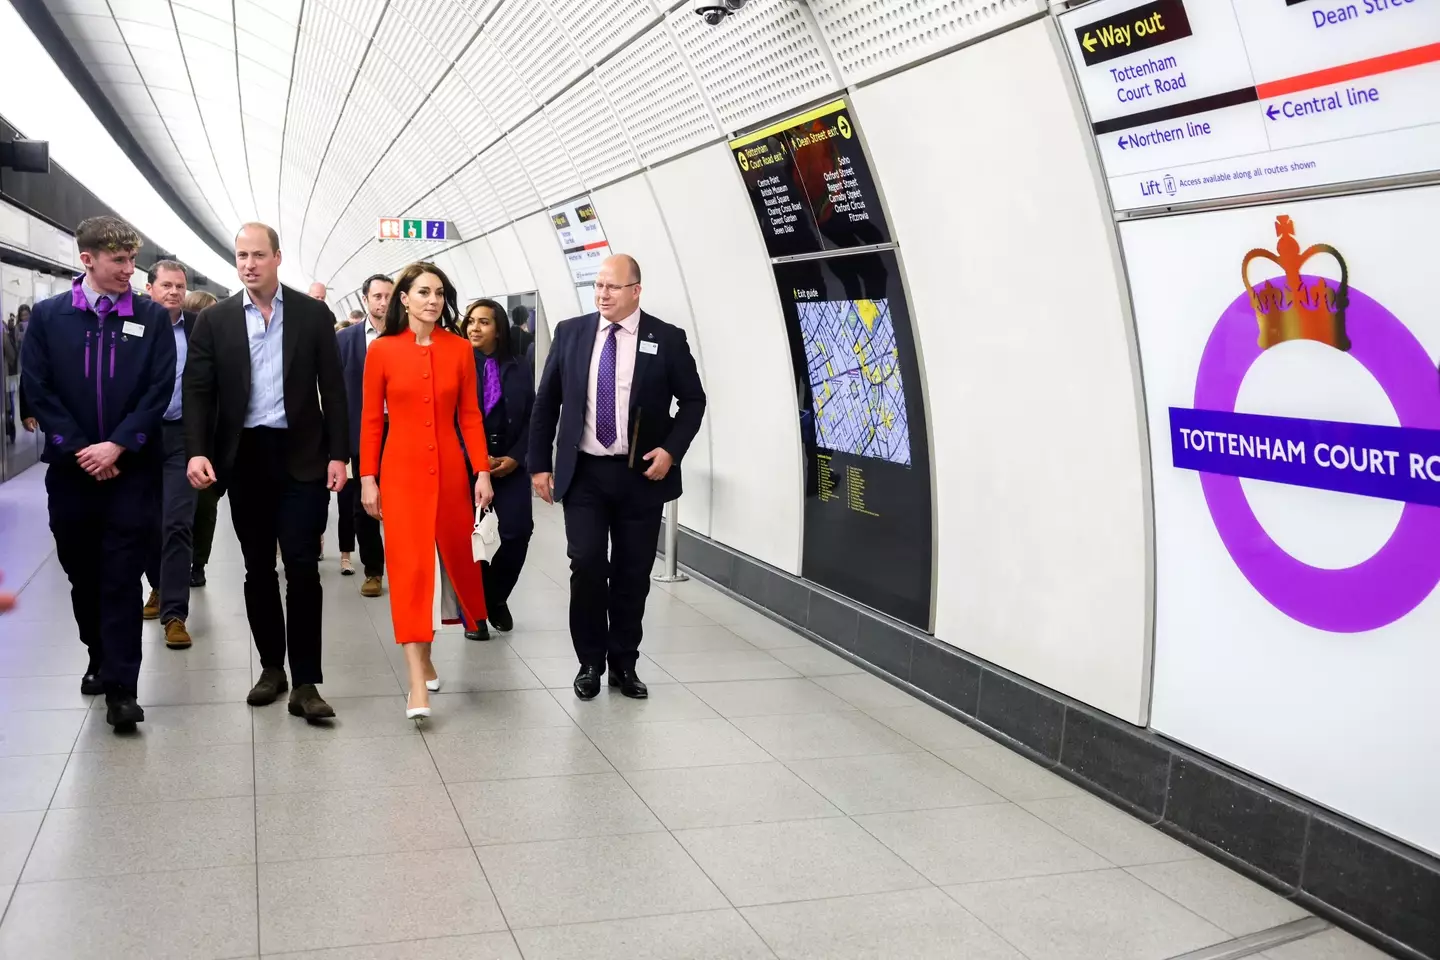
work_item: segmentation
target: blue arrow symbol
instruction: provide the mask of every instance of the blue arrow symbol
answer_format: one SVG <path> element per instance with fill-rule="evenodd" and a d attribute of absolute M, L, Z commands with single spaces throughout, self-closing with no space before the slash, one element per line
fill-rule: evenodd
<path fill-rule="evenodd" d="M 1125 138 L 1123 136 L 1119 138 L 1118 143 L 1119 148 L 1123 151 L 1127 149 Z"/>
<path fill-rule="evenodd" d="M 1267 116 L 1273 121 L 1276 120 L 1279 112 L 1273 104 L 1266 111 Z"/>

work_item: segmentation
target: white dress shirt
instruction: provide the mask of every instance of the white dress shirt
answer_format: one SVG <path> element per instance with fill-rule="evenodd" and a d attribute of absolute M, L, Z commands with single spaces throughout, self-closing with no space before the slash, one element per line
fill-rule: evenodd
<path fill-rule="evenodd" d="M 616 335 L 616 362 L 615 407 L 616 441 L 608 448 L 602 446 L 596 438 L 597 383 L 602 353 L 609 333 L 610 322 L 602 316 L 598 317 L 587 383 L 587 403 L 584 426 L 579 448 L 581 452 L 596 456 L 628 455 L 630 451 L 628 412 L 638 346 L 638 328 L 641 314 L 638 309 L 622 321 Z"/>
<path fill-rule="evenodd" d="M 272 313 L 268 326 L 259 308 L 254 304 L 245 288 L 241 290 L 250 356 L 252 386 L 243 425 L 247 428 L 264 427 L 283 429 L 288 426 L 284 403 L 283 374 L 283 286 L 278 286 L 272 302 Z"/>

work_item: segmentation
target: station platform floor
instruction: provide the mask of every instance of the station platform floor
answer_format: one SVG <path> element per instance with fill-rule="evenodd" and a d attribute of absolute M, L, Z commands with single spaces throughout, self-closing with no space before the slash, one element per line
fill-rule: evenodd
<path fill-rule="evenodd" d="M 434 655 L 445 686 L 423 731 L 403 719 L 403 656 L 393 642 L 387 601 L 360 598 L 358 578 L 340 577 L 332 517 L 325 561 L 325 685 L 338 720 L 310 727 L 277 704 L 252 710 L 243 700 L 258 671 L 244 616 L 238 546 L 223 510 L 207 587 L 192 592 L 192 650 L 170 652 L 149 623 L 140 696 L 148 717 L 135 736 L 116 737 L 78 687 L 85 662 L 44 522 L 42 467 L 0 486 L 0 563 L 21 603 L 0 628 L 0 960 L 286 958 L 293 960 L 749 960 L 755 958 L 994 960 L 1165 960 L 1301 919 L 1305 912 L 714 589 L 693 581 L 652 592 L 640 670 L 652 696 L 639 703 L 608 689 L 587 704 L 568 689 L 576 668 L 566 628 L 567 568 L 559 510 L 539 509 L 531 557 L 512 605 L 517 631 L 482 644 L 443 632 Z M 1384 955 L 1332 927 L 1257 955 L 1275 960 L 1370 960 Z"/>

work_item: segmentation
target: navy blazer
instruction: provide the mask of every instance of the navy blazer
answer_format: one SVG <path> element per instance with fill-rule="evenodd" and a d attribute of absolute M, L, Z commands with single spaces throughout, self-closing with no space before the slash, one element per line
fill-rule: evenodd
<path fill-rule="evenodd" d="M 347 326 L 336 335 L 348 408 L 350 447 L 352 462 L 358 462 L 363 402 L 364 367 L 367 353 L 366 330 L 369 323 L 368 319 Z"/>
<path fill-rule="evenodd" d="M 650 465 L 641 458 L 652 449 L 664 448 L 675 462 L 665 479 L 651 485 L 659 503 L 679 498 L 683 491 L 680 465 L 702 422 L 707 399 L 684 331 L 642 311 L 637 334 L 640 345 L 655 343 L 655 353 L 638 349 L 630 395 L 631 469 L 642 474 Z M 598 312 L 563 321 L 556 327 L 536 396 L 527 465 L 531 473 L 553 473 L 555 499 L 564 499 L 573 478 L 588 405 L 588 376 L 600 320 Z M 672 401 L 678 401 L 677 413 L 671 415 Z"/>
<path fill-rule="evenodd" d="M 42 458 L 46 463 L 68 463 L 79 450 L 98 442 L 111 441 L 126 449 L 117 465 L 140 456 L 158 456 L 159 444 L 152 444 L 172 396 L 175 382 L 176 350 L 168 310 L 151 300 L 134 293 L 130 299 L 133 316 L 113 311 L 102 325 L 94 311 L 73 306 L 73 289 L 34 304 L 22 350 L 21 369 L 27 412 L 38 420 L 46 438 Z"/>
<path fill-rule="evenodd" d="M 518 461 L 517 475 L 526 472 L 531 420 L 535 395 L 532 375 L 520 359 L 512 357 L 500 363 L 503 406 L 506 420 L 503 426 L 486 421 L 485 428 L 487 441 L 499 440 L 488 452 L 491 457 L 507 456 Z M 480 392 L 479 400 L 483 407 L 484 364 L 487 357 L 477 348 L 474 352 L 477 375 L 477 388 Z"/>

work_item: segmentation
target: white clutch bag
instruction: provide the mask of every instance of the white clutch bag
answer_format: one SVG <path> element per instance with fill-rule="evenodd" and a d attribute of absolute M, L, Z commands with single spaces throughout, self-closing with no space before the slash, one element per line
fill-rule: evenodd
<path fill-rule="evenodd" d="M 498 518 L 493 509 L 477 510 L 475 524 L 472 533 L 472 557 L 475 562 L 490 562 L 498 551 L 501 543 Z"/>

